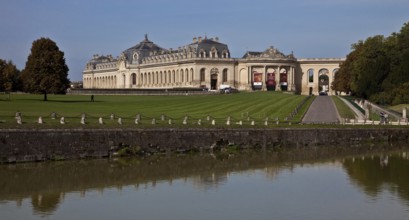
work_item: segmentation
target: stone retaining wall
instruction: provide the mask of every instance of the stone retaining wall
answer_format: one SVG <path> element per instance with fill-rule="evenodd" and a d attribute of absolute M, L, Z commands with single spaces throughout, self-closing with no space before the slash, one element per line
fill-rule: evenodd
<path fill-rule="evenodd" d="M 381 142 L 396 143 L 409 143 L 409 129 L 403 128 L 319 128 L 315 129 L 289 128 L 277 128 L 275 129 L 70 129 L 41 130 L 7 129 L 0 130 L 0 163 L 67 159 L 93 157 L 105 157 L 110 156 L 124 147 L 136 147 L 146 154 L 174 152 L 202 151 L 231 145 L 243 148 L 288 147 L 301 147 L 320 146 L 324 147 L 335 146 L 354 146 L 370 144 L 376 144 Z"/>

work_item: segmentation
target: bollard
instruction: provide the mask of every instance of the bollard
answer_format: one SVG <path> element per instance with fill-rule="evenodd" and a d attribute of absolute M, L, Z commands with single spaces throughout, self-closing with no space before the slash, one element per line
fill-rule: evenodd
<path fill-rule="evenodd" d="M 43 120 L 41 116 L 39 116 L 38 120 L 38 124 L 43 124 Z"/>
<path fill-rule="evenodd" d="M 156 124 L 156 120 L 157 119 L 153 118 L 151 124 L 154 125 Z"/>
<path fill-rule="evenodd" d="M 100 117 L 99 120 L 99 124 L 102 124 L 100 125 L 104 124 L 103 121 L 102 117 Z"/>
<path fill-rule="evenodd" d="M 85 123 L 86 125 L 85 118 L 85 117 L 82 117 L 80 123 L 84 125 Z"/>
<path fill-rule="evenodd" d="M 22 118 L 20 116 L 16 118 L 17 124 L 20 124 L 21 126 L 22 122 Z"/>
<path fill-rule="evenodd" d="M 122 125 L 122 118 L 120 116 L 118 119 L 118 124 Z"/>
<path fill-rule="evenodd" d="M 135 124 L 138 125 L 139 123 L 139 119 L 137 117 L 135 120 Z"/>
<path fill-rule="evenodd" d="M 60 124 L 65 124 L 65 118 L 63 117 L 61 117 L 60 122 Z"/>
<path fill-rule="evenodd" d="M 199 125 L 203 124 L 202 123 L 200 118 L 197 123 Z"/>
<path fill-rule="evenodd" d="M 215 120 L 213 119 L 211 123 L 213 125 L 215 125 Z"/>

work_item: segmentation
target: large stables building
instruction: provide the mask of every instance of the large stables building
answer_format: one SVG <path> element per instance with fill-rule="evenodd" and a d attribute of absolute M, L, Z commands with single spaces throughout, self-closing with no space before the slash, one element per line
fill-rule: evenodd
<path fill-rule="evenodd" d="M 175 49 L 165 49 L 155 44 L 145 34 L 145 39 L 138 44 L 122 52 L 119 57 L 95 55 L 86 65 L 83 75 L 83 87 L 90 89 L 162 89 L 185 88 L 205 88 L 211 90 L 216 90 L 227 87 L 232 87 L 239 90 L 288 91 L 305 95 L 318 95 L 321 91 L 330 94 L 336 94 L 331 89 L 331 84 L 338 69 L 344 59 L 296 59 L 293 54 L 285 55 L 273 46 L 261 52 L 247 51 L 242 58 L 232 58 L 228 46 L 220 42 L 218 38 L 194 37 L 192 43 Z"/>

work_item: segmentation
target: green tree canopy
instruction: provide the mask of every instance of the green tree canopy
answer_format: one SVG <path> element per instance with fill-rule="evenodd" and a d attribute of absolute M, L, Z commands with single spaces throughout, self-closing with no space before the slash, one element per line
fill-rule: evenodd
<path fill-rule="evenodd" d="M 11 61 L 7 61 L 0 59 L 0 91 L 8 92 L 20 90 L 21 89 L 21 85 L 19 75 L 20 77 L 20 72 L 16 67 Z"/>
<path fill-rule="evenodd" d="M 65 94 L 70 82 L 68 78 L 68 68 L 65 62 L 64 53 L 60 51 L 56 43 L 48 38 L 41 38 L 33 42 L 30 55 L 28 57 L 25 68 L 22 73 L 22 77 L 25 91 L 32 93 L 43 93 L 45 102 L 47 99 L 47 93 L 61 94 Z"/>
<path fill-rule="evenodd" d="M 368 38 L 361 46 L 359 54 L 354 61 L 352 75 L 351 88 L 355 95 L 366 99 L 373 95 L 382 91 L 380 86 L 385 78 L 386 78 L 390 70 L 390 63 L 389 59 L 384 43 L 385 40 L 383 36 L 378 35 L 378 36 Z"/>
<path fill-rule="evenodd" d="M 338 72 L 332 85 L 334 90 L 339 91 L 348 92 L 348 90 L 354 95 L 360 98 L 370 99 L 372 101 L 383 104 L 399 104 L 408 102 L 408 98 L 405 94 L 409 93 L 407 83 L 409 83 L 409 23 L 406 22 L 399 33 L 394 33 L 390 36 L 386 38 L 379 35 L 367 38 L 365 41 L 360 41 L 352 46 L 352 50 Z"/>

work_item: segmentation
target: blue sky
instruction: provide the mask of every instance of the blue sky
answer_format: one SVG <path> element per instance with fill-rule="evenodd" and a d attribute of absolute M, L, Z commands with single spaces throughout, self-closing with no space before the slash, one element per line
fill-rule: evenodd
<path fill-rule="evenodd" d="M 82 79 L 82 71 L 87 61 L 95 54 L 119 56 L 121 52 L 144 39 L 144 33 L 148 34 L 150 40 L 165 48 L 175 48 L 191 43 L 193 36 L 219 37 L 221 42 L 228 44 L 232 57 L 240 57 L 247 51 L 262 51 L 270 46 L 274 46 L 286 54 L 293 52 L 297 58 L 344 57 L 350 52 L 351 44 L 378 34 L 388 36 L 393 32 L 399 32 L 404 23 L 409 22 L 409 0 L 243 0 L 64 0 L 0 0 L 0 59 L 12 60 L 19 69 L 23 69 L 31 48 L 32 42 L 41 37 L 47 37 L 55 41 L 59 47 L 65 54 L 66 62 L 70 69 L 69 78 L 74 81 Z"/>

